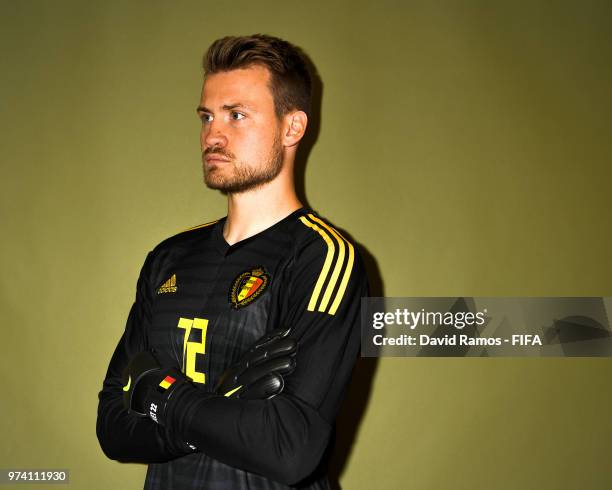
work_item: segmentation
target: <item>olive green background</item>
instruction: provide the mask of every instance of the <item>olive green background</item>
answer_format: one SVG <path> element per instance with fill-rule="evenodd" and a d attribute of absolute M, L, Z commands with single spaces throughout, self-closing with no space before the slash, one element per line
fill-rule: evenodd
<path fill-rule="evenodd" d="M 213 40 L 224 35 L 263 32 L 283 37 L 302 47 L 314 61 L 323 84 L 318 135 L 301 178 L 309 203 L 364 246 L 375 294 L 391 296 L 612 296 L 611 226 L 612 3 L 605 1 L 525 1 L 319 2 L 2 1 L 0 18 L 0 153 L 2 158 L 0 303 L 2 314 L 2 399 L 0 467 L 69 467 L 73 489 L 142 488 L 146 466 L 109 461 L 100 450 L 95 434 L 97 394 L 134 296 L 136 278 L 147 251 L 164 238 L 183 229 L 225 215 L 225 198 L 202 185 L 196 108 L 199 98 L 202 54 Z M 612 486 L 611 360 L 607 359 L 416 359 L 361 361 L 340 419 L 341 442 L 333 466 L 343 489 L 606 489 Z"/>

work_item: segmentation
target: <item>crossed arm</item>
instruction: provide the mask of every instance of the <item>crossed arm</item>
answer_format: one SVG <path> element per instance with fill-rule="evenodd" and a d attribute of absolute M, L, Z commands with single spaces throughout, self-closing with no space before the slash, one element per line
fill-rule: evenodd
<path fill-rule="evenodd" d="M 125 330 L 114 352 L 99 398 L 97 433 L 102 449 L 109 458 L 124 462 L 157 463 L 171 460 L 191 452 L 186 441 L 208 455 L 227 464 L 289 484 L 295 483 L 306 477 L 316 468 L 328 443 L 335 417 L 359 350 L 359 324 L 360 298 L 367 295 L 367 280 L 360 261 L 356 259 L 342 302 L 334 314 L 308 310 L 309 295 L 297 299 L 291 307 L 288 317 L 292 331 L 291 335 L 298 343 L 295 371 L 286 378 L 284 391 L 273 398 L 264 400 L 242 400 L 216 395 L 194 387 L 181 390 L 180 395 L 169 404 L 165 426 L 157 425 L 152 419 L 133 416 L 122 405 L 122 374 L 131 357 L 147 348 L 146 331 L 150 322 L 150 286 L 147 282 L 147 271 L 152 256 L 148 256 L 139 279 L 135 303 L 132 307 Z M 302 285 L 315 284 L 318 279 L 320 253 L 304 254 L 294 273 L 301 290 L 309 290 Z"/>

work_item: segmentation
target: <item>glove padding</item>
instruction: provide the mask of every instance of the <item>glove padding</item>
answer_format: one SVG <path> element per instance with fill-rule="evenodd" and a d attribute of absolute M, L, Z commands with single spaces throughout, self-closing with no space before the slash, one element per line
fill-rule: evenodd
<path fill-rule="evenodd" d="M 216 394 L 239 399 L 267 399 L 281 393 L 284 387 L 283 375 L 289 375 L 295 368 L 295 354 L 297 350 L 297 342 L 288 337 L 290 329 L 284 328 L 275 330 L 258 340 L 239 362 L 224 372 L 215 390 Z M 167 405 L 184 384 L 195 388 L 190 379 L 174 367 L 164 367 L 152 351 L 144 351 L 135 355 L 129 362 L 123 374 L 123 403 L 128 412 L 138 416 L 149 417 L 160 425 L 164 425 Z"/>
<path fill-rule="evenodd" d="M 295 368 L 295 356 L 297 349 L 297 341 L 288 337 L 290 328 L 281 328 L 275 330 L 258 340 L 255 344 L 242 358 L 238 363 L 232 366 L 223 373 L 215 389 L 215 393 L 228 397 L 242 399 L 268 399 L 282 392 L 284 385 L 284 376 L 290 374 Z"/>
<path fill-rule="evenodd" d="M 130 361 L 123 374 L 124 385 L 123 390 L 123 402 L 129 413 L 145 417 L 149 417 L 160 425 L 164 425 L 167 405 L 180 386 L 187 384 L 191 384 L 191 380 L 175 368 L 163 368 L 155 355 L 150 351 L 144 351 L 135 355 Z"/>

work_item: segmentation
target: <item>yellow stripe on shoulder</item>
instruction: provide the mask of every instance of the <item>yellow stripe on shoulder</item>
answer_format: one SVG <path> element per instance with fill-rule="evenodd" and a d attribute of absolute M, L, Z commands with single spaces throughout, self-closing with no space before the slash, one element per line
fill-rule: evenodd
<path fill-rule="evenodd" d="M 332 263 L 335 250 L 333 242 L 327 233 L 314 223 L 310 221 L 304 216 L 300 216 L 299 220 L 308 227 L 312 228 L 315 231 L 323 238 L 327 246 L 327 252 L 323 267 L 321 270 L 313 291 L 307 308 L 310 311 L 314 311 L 319 295 Z"/>
<path fill-rule="evenodd" d="M 308 307 L 308 311 L 314 311 L 323 286 L 333 264 L 333 269 L 317 311 L 326 312 L 331 315 L 335 314 L 344 295 L 348 284 L 353 267 L 354 259 L 354 246 L 340 234 L 336 229 L 329 225 L 319 218 L 309 212 L 308 219 L 304 216 L 300 217 L 301 222 L 318 233 L 326 243 L 328 248 L 326 258 L 324 264 L 314 288 Z M 337 283 L 341 275 L 339 287 L 329 309 L 328 306 Z M 334 259 L 336 245 L 330 237 L 330 235 L 334 238 L 338 248 L 338 256 Z M 348 257 L 346 265 L 344 264 L 345 260 L 346 250 L 344 249 L 348 249 Z"/>
<path fill-rule="evenodd" d="M 213 221 L 202 224 L 189 228 L 182 230 L 181 233 L 198 229 L 210 226 L 218 222 L 219 221 L 218 219 Z"/>

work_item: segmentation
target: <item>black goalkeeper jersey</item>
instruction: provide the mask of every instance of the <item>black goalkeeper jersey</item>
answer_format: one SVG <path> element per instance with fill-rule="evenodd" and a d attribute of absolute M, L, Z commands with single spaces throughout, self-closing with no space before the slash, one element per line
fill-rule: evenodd
<path fill-rule="evenodd" d="M 145 489 L 165 490 L 202 489 L 214 490 L 245 489 L 329 488 L 323 457 L 332 437 L 335 418 L 360 349 L 360 298 L 367 295 L 367 278 L 357 249 L 326 221 L 309 208 L 301 208 L 265 230 L 230 246 L 223 237 L 225 218 L 185 231 L 162 242 L 148 254 L 138 279 L 136 299 L 130 311 L 126 328 L 113 354 L 99 399 L 97 433 L 104 454 L 117 461 L 148 463 Z M 298 342 L 295 371 L 286 377 L 284 392 L 268 400 L 240 400 L 213 394 L 220 375 L 239 360 L 258 338 L 281 326 L 291 328 L 290 336 Z M 122 374 L 131 356 L 151 348 L 190 377 L 197 386 L 177 400 L 167 415 L 166 427 L 128 413 L 122 404 Z"/>

